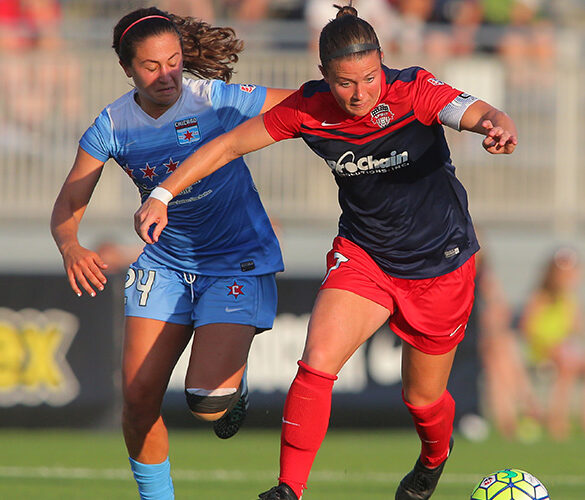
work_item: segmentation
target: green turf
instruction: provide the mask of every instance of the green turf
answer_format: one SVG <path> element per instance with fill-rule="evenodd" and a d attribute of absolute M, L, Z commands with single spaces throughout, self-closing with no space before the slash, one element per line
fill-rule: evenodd
<path fill-rule="evenodd" d="M 119 432 L 13 430 L 0 430 L 0 499 L 11 500 L 104 500 L 137 499 L 136 488 L 130 474 L 122 438 Z M 258 493 L 275 484 L 278 468 L 279 435 L 276 430 L 262 431 L 244 428 L 235 438 L 225 441 L 218 440 L 211 431 L 170 430 L 171 458 L 177 499 L 255 500 Z M 411 467 L 417 455 L 418 443 L 413 432 L 379 431 L 351 431 L 331 430 L 316 460 L 304 500 L 391 500 L 398 481 Z M 481 443 L 474 443 L 457 436 L 453 453 L 433 500 L 467 500 L 474 485 L 484 475 L 501 468 L 512 467 L 530 471 L 544 482 L 554 500 L 584 500 L 585 482 L 583 454 L 585 439 L 579 436 L 566 443 L 555 443 L 545 439 L 533 444 L 512 443 L 493 437 Z"/>

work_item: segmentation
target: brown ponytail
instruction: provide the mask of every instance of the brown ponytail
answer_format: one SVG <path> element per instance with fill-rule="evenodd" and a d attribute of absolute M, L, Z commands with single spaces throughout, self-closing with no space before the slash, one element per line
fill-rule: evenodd
<path fill-rule="evenodd" d="M 228 82 L 231 78 L 233 71 L 232 65 L 238 61 L 238 55 L 243 49 L 243 42 L 237 38 L 233 29 L 228 27 L 212 27 L 207 23 L 191 17 L 182 18 L 172 14 L 171 18 L 181 34 L 183 46 L 184 69 L 198 78 L 209 79 L 218 79 Z"/>
<path fill-rule="evenodd" d="M 137 44 L 146 38 L 164 33 L 175 33 L 180 40 L 183 53 L 184 70 L 199 78 L 208 79 L 218 79 L 228 82 L 231 78 L 233 71 L 232 65 L 238 61 L 238 55 L 243 49 L 243 42 L 237 38 L 233 29 L 228 27 L 212 27 L 207 23 L 191 17 L 180 17 L 163 11 L 155 7 L 138 9 L 124 16 L 116 25 L 113 32 L 113 47 L 121 61 L 125 66 L 130 66 L 135 55 L 135 48 Z"/>

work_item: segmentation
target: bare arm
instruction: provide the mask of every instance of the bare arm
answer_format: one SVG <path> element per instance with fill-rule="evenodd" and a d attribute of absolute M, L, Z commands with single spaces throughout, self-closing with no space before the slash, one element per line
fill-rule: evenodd
<path fill-rule="evenodd" d="M 82 288 L 91 296 L 95 296 L 94 287 L 101 291 L 107 281 L 102 271 L 107 268 L 97 253 L 81 246 L 78 240 L 78 233 L 79 225 L 102 171 L 104 164 L 90 155 L 82 149 L 78 148 L 77 155 L 72 168 L 62 187 L 53 207 L 50 226 L 53 237 L 63 258 L 64 265 L 71 288 L 78 296 L 82 295 Z"/>
<path fill-rule="evenodd" d="M 292 90 L 286 89 L 281 89 L 267 88 L 267 92 L 264 104 L 260 112 L 262 114 L 267 111 L 290 95 L 296 91 Z"/>
<path fill-rule="evenodd" d="M 515 124 L 511 118 L 505 113 L 495 108 L 484 101 L 479 100 L 474 103 L 466 110 L 461 119 L 460 126 L 461 130 L 466 130 L 478 133 L 486 136 L 482 144 L 485 150 L 493 154 L 511 154 L 515 149 L 518 142 L 518 136 Z"/>
<path fill-rule="evenodd" d="M 204 145 L 186 159 L 160 186 L 170 192 L 173 197 L 197 181 L 209 175 L 231 161 L 248 153 L 265 147 L 275 142 L 264 126 L 263 115 L 259 115 L 243 123 L 234 129 L 218 137 Z M 138 235 L 147 243 L 156 242 L 167 223 L 167 208 L 165 204 L 156 198 L 149 197 L 135 214 L 134 219 L 135 229 Z M 149 235 L 149 230 L 152 225 L 156 226 L 152 229 L 152 235 Z"/>

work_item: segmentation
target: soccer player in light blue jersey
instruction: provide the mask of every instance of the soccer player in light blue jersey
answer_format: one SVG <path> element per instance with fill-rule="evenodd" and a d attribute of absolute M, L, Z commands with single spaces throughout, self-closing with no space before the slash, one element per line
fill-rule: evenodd
<path fill-rule="evenodd" d="M 136 262 L 130 266 L 125 283 L 125 332 L 122 367 L 123 383 L 123 433 L 141 499 L 167 500 L 174 498 L 170 469 L 167 430 L 160 413 L 164 393 L 177 360 L 193 336 L 193 344 L 184 388 L 189 408 L 196 417 L 213 422 L 216 435 L 225 439 L 236 433 L 248 409 L 245 367 L 253 336 L 272 327 L 277 305 L 275 273 L 284 270 L 279 245 L 245 163 L 239 159 L 187 188 L 168 204 L 169 223 L 156 243 L 146 246 Z M 292 92 L 251 85 L 227 85 L 242 45 L 230 28 L 217 28 L 192 18 L 183 18 L 152 8 L 137 10 L 123 17 L 114 28 L 113 45 L 125 74 L 132 79 L 135 88 L 106 107 L 81 138 L 76 159 L 56 201 L 51 220 L 51 231 L 61 253 L 70 285 L 79 297 L 85 292 L 92 296 L 104 289 L 106 265 L 96 252 L 83 247 L 78 240 L 78 227 L 106 161 L 112 157 L 138 187 L 142 201 L 167 193 L 156 187 L 201 145 L 272 107 Z M 196 79 L 184 78 L 183 71 L 191 73 Z"/>

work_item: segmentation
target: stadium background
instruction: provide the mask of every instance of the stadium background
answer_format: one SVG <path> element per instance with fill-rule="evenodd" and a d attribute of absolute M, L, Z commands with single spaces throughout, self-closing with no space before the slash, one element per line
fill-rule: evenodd
<path fill-rule="evenodd" d="M 0 52 L 5 74 L 1 77 L 0 113 L 0 425 L 116 427 L 119 416 L 118 372 L 123 275 L 113 276 L 106 291 L 95 299 L 76 299 L 66 284 L 59 253 L 50 237 L 48 222 L 53 202 L 72 162 L 78 138 L 105 105 L 130 88 L 110 47 L 112 26 L 123 12 L 152 2 L 103 0 L 62 0 L 59 30 L 63 42 L 54 50 L 24 48 Z M 432 57 L 425 53 L 387 53 L 385 63 L 391 66 L 423 65 L 443 80 L 506 110 L 517 121 L 521 144 L 512 157 L 492 157 L 482 152 L 479 137 L 447 131 L 457 173 L 469 191 L 471 212 L 480 229 L 482 244 L 513 306 L 518 308 L 538 276 L 542 261 L 557 244 L 572 244 L 585 255 L 585 207 L 581 117 L 585 115 L 585 95 L 581 89 L 585 74 L 585 8 L 579 0 L 544 2 L 553 34 L 552 57 L 542 65 L 521 58 L 511 62 L 497 53 L 496 42 L 507 26 L 480 26 L 475 51 L 463 57 Z M 249 426 L 278 425 L 280 408 L 301 351 L 308 316 L 324 265 L 324 256 L 336 231 L 338 211 L 335 185 L 328 170 L 300 141 L 287 141 L 247 157 L 255 180 L 281 241 L 287 271 L 279 277 L 280 299 L 279 313 L 273 332 L 259 337 L 251 352 L 249 377 L 253 404 Z M 311 32 L 302 16 L 302 0 L 271 1 L 265 18 L 255 23 L 220 17 L 214 23 L 232 25 L 247 44 L 232 81 L 294 88 L 307 79 L 318 78 L 317 59 L 310 47 Z M 401 425 L 409 421 L 400 403 L 398 348 L 389 332 L 381 331 L 345 367 L 334 394 L 333 425 Z M 82 243 L 93 248 L 112 243 L 124 252 L 140 245 L 131 224 L 139 198 L 122 170 L 113 163 L 106 168 L 85 217 L 80 234 Z M 451 382 L 458 404 L 458 415 L 481 412 L 481 374 L 473 335 L 469 335 L 459 354 Z M 173 377 L 164 410 L 171 425 L 193 424 L 184 407 L 182 393 L 183 359 Z"/>

